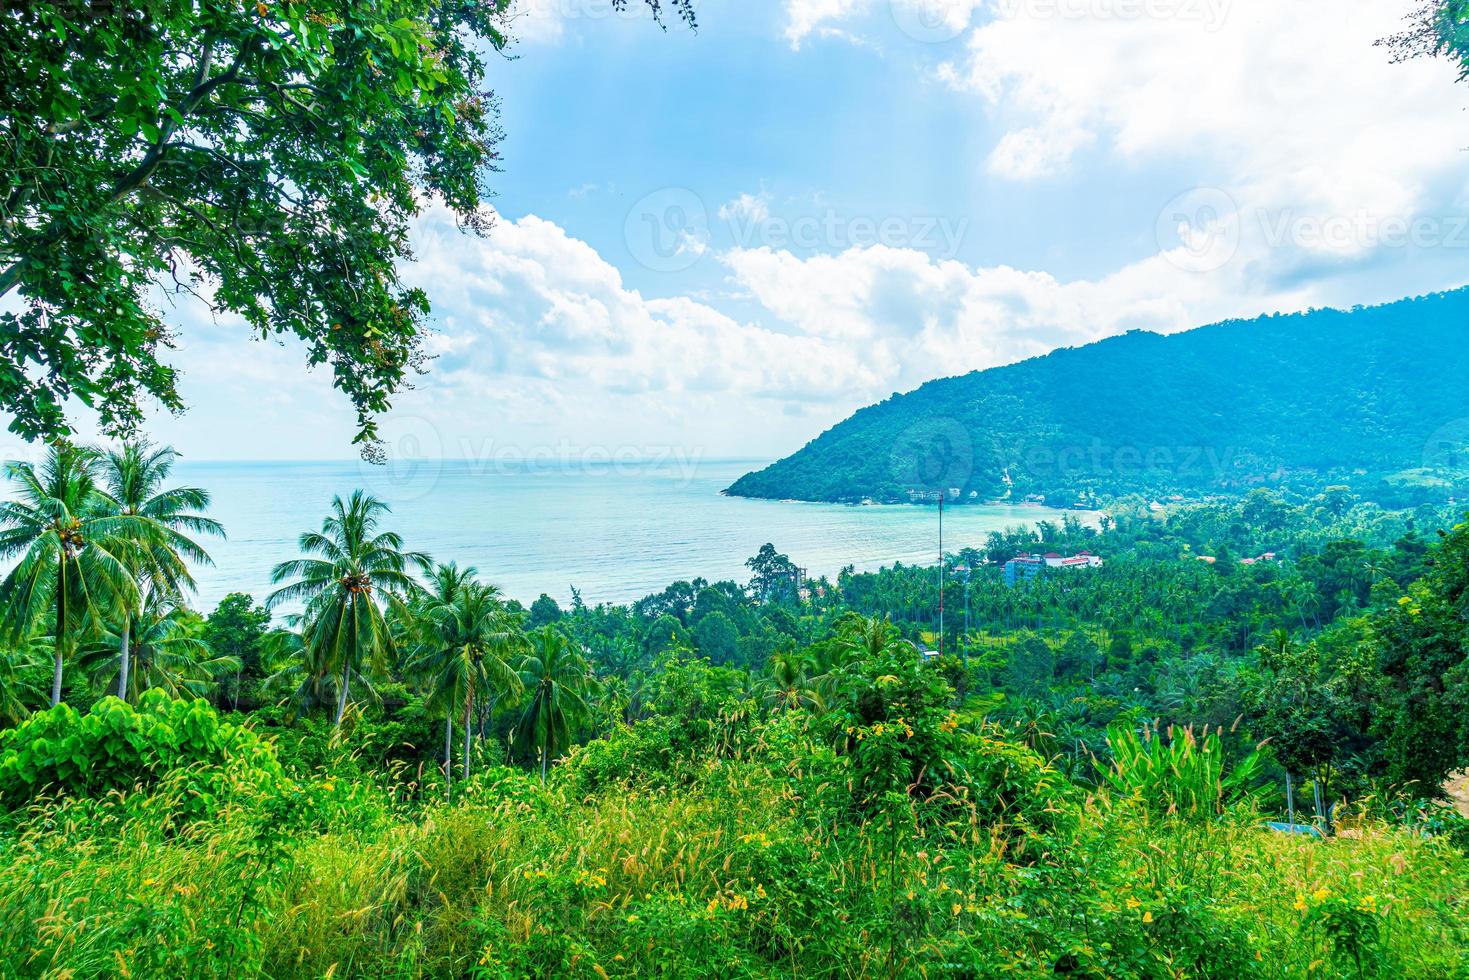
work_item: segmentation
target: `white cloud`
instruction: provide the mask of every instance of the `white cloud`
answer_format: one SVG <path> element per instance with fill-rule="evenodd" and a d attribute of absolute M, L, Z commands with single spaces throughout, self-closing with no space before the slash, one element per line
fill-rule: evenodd
<path fill-rule="evenodd" d="M 553 44 L 559 42 L 565 34 L 565 24 L 571 9 L 571 0 L 514 0 L 507 19 L 510 26 L 510 33 L 519 42 L 530 44 Z"/>
<path fill-rule="evenodd" d="M 787 25 L 784 34 L 793 49 L 799 50 L 804 39 L 830 22 L 844 20 L 867 10 L 872 0 L 786 0 L 785 4 Z"/>
<path fill-rule="evenodd" d="M 743 193 L 736 198 L 720 206 L 717 213 L 719 218 L 726 222 L 748 225 L 763 223 L 770 218 L 769 195 L 763 192 L 757 195 Z"/>
<path fill-rule="evenodd" d="M 885 17 L 887 29 L 894 27 L 909 40 L 926 43 L 944 42 L 960 36 L 969 25 L 974 14 L 985 5 L 986 0 L 785 0 L 786 25 L 784 34 L 793 49 L 799 50 L 807 37 L 815 33 L 818 37 L 840 39 L 856 45 L 873 46 L 873 42 L 863 36 L 831 25 L 877 16 Z"/>
<path fill-rule="evenodd" d="M 1408 241 L 1416 247 L 1440 245 L 1469 198 L 1463 167 L 1469 88 L 1456 84 L 1455 65 L 1425 58 L 1395 65 L 1377 40 L 1401 30 L 1409 4 L 1346 4 L 1329 0 L 993 0 L 976 16 L 977 0 L 788 1 L 788 36 L 798 39 L 821 26 L 855 20 L 886 6 L 904 31 L 923 41 L 911 18 L 935 31 L 967 32 L 960 52 L 933 44 L 921 49 L 948 60 L 931 67 L 934 75 L 957 91 L 972 93 L 994 132 L 982 166 L 1000 181 L 1073 180 L 1085 186 L 1105 186 L 1109 169 L 1161 173 L 1158 203 L 1194 188 L 1214 189 L 1237 208 L 1238 261 L 1265 260 L 1263 275 L 1393 257 L 1381 246 Z"/>
<path fill-rule="evenodd" d="M 1255 315 L 1263 309 L 1298 309 L 1316 300 L 1315 294 L 1299 289 L 1280 289 L 1267 296 L 1242 288 L 1243 267 L 1227 267 L 1212 275 L 1201 275 L 1182 267 L 1165 254 L 1155 255 L 1097 280 L 1062 281 L 1048 274 L 1003 266 L 974 268 L 957 261 L 936 261 L 917 251 L 877 246 L 804 259 L 767 248 L 734 251 L 723 256 L 737 282 L 751 293 L 763 307 L 801 333 L 859 352 L 870 364 L 888 366 L 879 394 L 910 388 L 930 379 L 1008 363 L 1062 346 L 1077 346 L 1133 328 L 1170 332 L 1229 317 Z"/>
<path fill-rule="evenodd" d="M 795 332 L 781 332 L 736 320 L 706 304 L 687 298 L 652 299 L 626 287 L 619 272 L 593 249 L 553 223 L 533 216 L 499 223 L 488 238 L 468 243 L 441 214 L 432 216 L 418 232 L 416 246 L 420 258 L 410 274 L 431 289 L 446 348 L 435 371 L 435 395 L 465 411 L 488 392 L 517 388 L 521 402 L 508 408 L 520 423 L 540 425 L 551 420 L 536 406 L 542 397 L 570 415 L 606 421 L 605 398 L 638 401 L 625 406 L 624 426 L 646 412 L 674 417 L 683 406 L 726 400 L 731 405 L 753 400 L 826 402 L 875 389 L 878 377 L 858 351 Z"/>
<path fill-rule="evenodd" d="M 1424 60 L 1395 65 L 1372 42 L 1399 29 L 1405 8 L 1389 4 L 1342 4 L 1333 0 L 1236 0 L 1216 8 L 1197 0 L 1164 0 L 1130 6 L 1033 2 L 1003 5 L 998 15 L 971 32 L 966 57 L 940 71 L 955 87 L 977 93 L 1007 130 L 988 158 L 991 172 L 1013 178 L 1048 176 L 1067 170 L 1078 151 L 1096 141 L 1122 160 L 1204 161 L 1227 178 L 1231 192 L 1243 198 L 1397 213 L 1412 207 L 1429 175 L 1462 162 L 1464 93 L 1454 85 L 1454 67 L 1444 62 Z M 1153 16 L 1102 16 L 1106 9 L 1153 11 Z M 1091 14 L 1066 17 L 1067 8 Z"/>

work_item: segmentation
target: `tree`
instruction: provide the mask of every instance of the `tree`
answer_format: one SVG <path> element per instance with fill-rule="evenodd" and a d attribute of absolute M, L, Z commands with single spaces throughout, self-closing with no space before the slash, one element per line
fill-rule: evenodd
<path fill-rule="evenodd" d="M 97 410 L 107 432 L 127 432 L 138 422 L 144 395 L 177 411 L 176 373 L 159 355 L 174 342 L 149 298 L 155 286 L 204 295 L 215 311 L 240 315 L 255 336 L 294 335 L 303 343 L 310 364 L 327 364 L 358 412 L 359 441 L 372 445 L 375 414 L 386 410 L 410 369 L 422 367 L 421 330 L 429 299 L 399 280 L 400 261 L 409 257 L 408 225 L 430 201 L 443 204 L 470 231 L 487 229 L 484 177 L 497 158 L 497 102 L 486 89 L 483 51 L 503 49 L 510 0 L 399 0 L 390 4 L 321 0 L 311 5 L 213 0 L 182 4 L 154 0 L 81 6 L 60 0 L 9 6 L 0 23 L 0 166 L 10 179 L 0 203 L 0 298 L 15 290 L 23 309 L 0 314 L 0 409 L 13 415 L 12 429 L 28 438 L 66 434 L 65 401 L 72 397 Z M 671 0 L 672 7 L 692 26 L 694 0 Z"/>
<path fill-rule="evenodd" d="M 133 668 L 127 675 L 127 686 L 117 689 L 118 698 L 136 703 L 145 690 L 160 689 L 172 697 L 207 697 L 220 678 L 239 669 L 239 659 L 211 649 L 201 636 L 205 626 L 199 617 L 181 604 L 175 595 L 153 590 L 137 614 L 120 619 L 119 629 L 127 629 L 131 638 L 110 629 L 97 641 L 83 648 L 78 655 L 78 667 L 98 684 L 109 684 L 120 673 L 125 662 L 119 655 L 119 648 L 128 643 L 133 652 Z"/>
<path fill-rule="evenodd" d="M 652 660 L 665 651 L 675 648 L 689 648 L 692 644 L 680 621 L 673 616 L 665 613 L 659 616 L 648 626 L 643 639 L 643 648 L 646 659 Z"/>
<path fill-rule="evenodd" d="M 515 621 L 500 601 L 498 589 L 475 581 L 475 568 L 460 569 L 452 563 L 436 568 L 425 595 L 413 610 L 418 645 L 412 655 L 410 671 L 428 681 L 430 706 L 442 708 L 446 714 L 445 772 L 449 779 L 453 708 L 462 705 L 464 734 L 463 778 L 470 777 L 472 719 L 477 695 L 495 699 L 504 694 L 518 692 L 522 679 L 508 661 L 524 641 Z"/>
<path fill-rule="evenodd" d="M 563 612 L 554 598 L 543 592 L 531 605 L 529 625 L 534 628 L 554 623 L 561 619 Z"/>
<path fill-rule="evenodd" d="M 757 554 L 746 560 L 745 565 L 753 572 L 749 588 L 751 595 L 763 602 L 786 597 L 794 597 L 795 581 L 799 570 L 787 556 L 777 552 L 772 543 L 763 544 Z"/>
<path fill-rule="evenodd" d="M 17 725 L 30 714 L 31 706 L 40 704 L 44 695 L 45 651 L 42 643 L 32 639 L 10 647 L 0 647 L 0 722 Z"/>
<path fill-rule="evenodd" d="M 588 716 L 591 709 L 587 700 L 596 684 L 583 656 L 566 635 L 554 627 L 543 627 L 529 634 L 530 651 L 520 663 L 519 675 L 526 692 L 526 704 L 515 732 L 515 745 L 520 752 L 539 757 L 541 780 L 545 784 L 550 759 L 564 750 L 570 742 L 572 725 Z"/>
<path fill-rule="evenodd" d="M 100 623 L 119 610 L 137 606 L 139 589 L 124 560 L 129 549 L 140 546 L 150 529 L 135 517 L 110 513 L 101 503 L 97 489 L 97 456 L 94 451 L 60 443 L 54 445 L 39 470 L 29 463 L 14 463 L 9 470 L 16 499 L 0 502 L 0 559 L 20 559 L 0 584 L 0 606 L 11 641 L 24 641 L 49 612 L 53 658 L 52 705 L 60 704 L 65 660 L 74 648 L 78 633 L 96 634 Z"/>
<path fill-rule="evenodd" d="M 699 621 L 694 630 L 698 652 L 716 665 L 727 665 L 739 658 L 739 633 L 733 622 L 723 612 L 712 612 Z"/>
<path fill-rule="evenodd" d="M 1008 648 L 1004 679 L 1005 686 L 1014 693 L 1021 696 L 1038 696 L 1048 690 L 1055 673 L 1056 655 L 1049 645 L 1039 636 L 1028 631 L 1019 638 L 1019 642 Z"/>
<path fill-rule="evenodd" d="M 304 557 L 278 564 L 272 571 L 272 581 L 277 584 L 295 579 L 268 596 L 266 607 L 271 610 L 287 602 L 304 602 L 302 641 L 318 664 L 337 675 L 339 683 L 335 725 L 340 726 L 349 696 L 352 675 L 365 673 L 382 674 L 395 646 L 377 595 L 395 603 L 418 588 L 410 570 L 413 565 L 426 570 L 430 565 L 426 555 L 404 551 L 401 536 L 380 529 L 381 517 L 392 510 L 386 503 L 358 490 L 345 503 L 340 496 L 333 499 L 331 516 L 324 520 L 320 531 L 302 533 L 298 545 Z"/>
<path fill-rule="evenodd" d="M 765 689 L 765 702 L 775 711 L 783 711 L 799 707 L 819 708 L 823 702 L 809 676 L 815 664 L 811 657 L 791 650 L 785 650 L 772 655 L 769 662 L 769 675 Z"/>
<path fill-rule="evenodd" d="M 1381 679 L 1382 692 L 1373 710 L 1372 730 L 1381 743 L 1385 773 L 1393 783 L 1404 785 L 1417 795 L 1436 796 L 1447 774 L 1469 766 L 1469 522 L 1463 522 L 1445 534 L 1428 559 L 1430 571 L 1393 604 L 1372 618 L 1371 638 L 1377 659 L 1372 673 Z"/>
<path fill-rule="evenodd" d="M 212 565 L 208 552 L 186 533 L 224 535 L 221 524 L 196 512 L 208 508 L 210 497 L 207 491 L 192 487 L 162 488 L 179 454 L 170 447 L 155 447 L 145 439 L 125 441 L 120 450 L 104 452 L 100 458 L 104 488 L 98 496 L 113 513 L 131 518 L 145 527 L 147 534 L 135 540 L 136 547 L 126 547 L 121 556 L 141 591 L 178 597 L 195 586 L 187 564 Z M 119 609 L 117 695 L 126 700 L 129 687 L 131 620 L 138 610 L 134 606 Z"/>
<path fill-rule="evenodd" d="M 1313 780 L 1317 814 L 1329 823 L 1328 796 L 1333 763 L 1349 742 L 1343 721 L 1346 714 L 1343 701 L 1317 643 L 1297 644 L 1284 629 L 1275 631 L 1269 641 L 1258 648 L 1261 676 L 1247 693 L 1247 710 L 1258 731 L 1269 738 L 1276 757 L 1285 770 L 1289 781 L 1294 774 L 1309 774 Z"/>
<path fill-rule="evenodd" d="M 222 599 L 206 620 L 203 639 L 217 655 L 235 658 L 239 664 L 230 693 L 232 708 L 238 710 L 240 693 L 246 679 L 260 679 L 262 675 L 262 659 L 264 640 L 270 626 L 271 616 L 268 610 L 256 604 L 252 596 L 242 593 L 231 593 Z"/>
<path fill-rule="evenodd" d="M 325 657 L 330 652 L 307 644 L 300 631 L 301 616 L 294 614 L 286 617 L 287 626 L 270 630 L 261 640 L 262 662 L 269 672 L 260 685 L 266 693 L 288 688 L 285 700 L 291 707 L 292 718 L 324 706 L 335 700 L 331 692 L 333 680 L 332 667 Z M 354 673 L 363 683 L 367 680 Z"/>
<path fill-rule="evenodd" d="M 843 662 L 862 660 L 872 661 L 895 653 L 918 655 L 912 644 L 902 639 L 898 630 L 888 617 L 866 617 L 854 616 L 843 627 L 840 634 L 838 646 L 843 656 Z"/>

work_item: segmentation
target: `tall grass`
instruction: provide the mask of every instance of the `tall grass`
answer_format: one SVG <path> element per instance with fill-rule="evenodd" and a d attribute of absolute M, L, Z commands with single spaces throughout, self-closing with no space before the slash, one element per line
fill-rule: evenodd
<path fill-rule="evenodd" d="M 710 764 L 690 788 L 612 786 L 581 798 L 561 779 L 543 791 L 522 775 L 496 769 L 470 782 L 461 803 L 409 805 L 385 791 L 320 777 L 285 804 L 245 798 L 227 804 L 211 822 L 169 823 L 174 788 L 93 802 L 39 803 L 0 828 L 0 976 L 545 977 L 662 976 L 1056 976 L 1464 977 L 1469 938 L 1464 918 L 1469 861 L 1447 844 L 1365 820 L 1356 837 L 1322 842 L 1272 834 L 1244 818 L 1182 819 L 1196 807 L 1179 802 L 1173 819 L 1136 794 L 1106 790 L 1077 806 L 1076 819 L 1032 856 L 1018 857 L 1006 830 L 946 802 L 943 822 L 927 820 L 914 801 L 860 825 L 821 821 L 801 787 L 758 762 Z M 1213 807 L 1208 794 L 1192 795 L 1198 809 Z"/>

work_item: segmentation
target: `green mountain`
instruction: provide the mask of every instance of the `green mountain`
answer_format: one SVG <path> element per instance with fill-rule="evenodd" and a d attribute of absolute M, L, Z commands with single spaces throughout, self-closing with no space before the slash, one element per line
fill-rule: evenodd
<path fill-rule="evenodd" d="M 994 369 L 934 381 L 859 411 L 792 455 L 738 480 L 726 492 L 749 497 L 849 502 L 931 499 L 941 490 L 964 501 L 1045 497 L 1049 503 L 1071 503 L 1094 495 L 1232 492 L 1259 486 L 1350 482 L 1388 496 L 1441 491 L 1469 474 L 1469 292 L 1469 288 L 1348 311 L 1326 309 L 1221 323 L 1167 336 L 1139 331 Z"/>

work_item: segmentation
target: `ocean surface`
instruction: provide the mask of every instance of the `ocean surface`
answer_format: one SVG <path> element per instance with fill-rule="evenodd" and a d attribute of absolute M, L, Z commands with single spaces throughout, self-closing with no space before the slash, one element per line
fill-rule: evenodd
<path fill-rule="evenodd" d="M 631 601 L 683 578 L 748 580 L 744 561 L 769 541 L 812 575 L 835 574 L 847 563 L 866 571 L 896 562 L 932 564 L 938 550 L 935 506 L 857 506 L 752 500 L 721 496 L 722 489 L 763 461 L 738 460 L 607 463 L 426 461 L 384 467 L 355 462 L 181 462 L 172 483 L 204 487 L 214 496 L 210 514 L 224 524 L 229 537 L 205 541 L 216 565 L 196 570 L 197 607 L 207 611 L 228 592 L 243 591 L 262 599 L 271 591 L 271 566 L 297 555 L 296 540 L 302 531 L 319 528 L 333 497 L 363 487 L 393 506 L 385 525 L 402 534 L 407 548 L 474 567 L 511 597 L 528 603 L 544 592 L 566 603 L 575 585 L 587 603 Z M 965 505 L 944 510 L 945 551 L 980 543 L 991 530 L 1059 518 L 1063 512 L 1027 505 Z"/>

